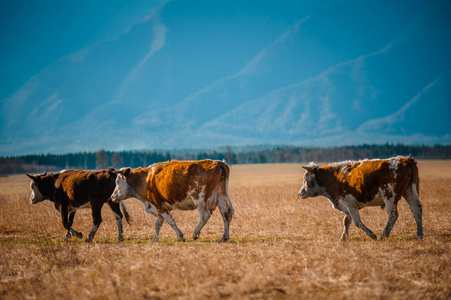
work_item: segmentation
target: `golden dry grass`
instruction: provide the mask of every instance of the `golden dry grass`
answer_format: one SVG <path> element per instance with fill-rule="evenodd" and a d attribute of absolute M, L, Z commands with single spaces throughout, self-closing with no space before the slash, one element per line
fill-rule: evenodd
<path fill-rule="evenodd" d="M 348 242 L 340 242 L 343 214 L 331 208 L 329 201 L 322 197 L 295 201 L 302 175 L 300 164 L 232 165 L 229 189 L 236 213 L 231 224 L 231 242 L 223 244 L 215 242 L 222 236 L 223 226 L 219 211 L 215 212 L 203 230 L 200 241 L 193 242 L 191 237 L 198 220 L 198 212 L 172 212 L 178 225 L 188 239 L 186 243 L 177 243 L 174 231 L 166 224 L 162 227 L 159 244 L 150 244 L 155 217 L 145 214 L 142 203 L 132 199 L 127 201 L 130 212 L 134 220 L 132 226 L 124 225 L 126 242 L 117 245 L 117 229 L 111 212 L 106 206 L 102 214 L 104 220 L 92 245 L 75 238 L 67 243 L 63 241 L 65 233 L 59 217 L 49 201 L 35 205 L 28 204 L 28 179 L 25 175 L 0 178 L 0 299 L 46 299 L 50 298 L 83 299 L 206 299 L 210 298 L 257 299 L 296 299 L 300 298 L 329 299 L 361 298 L 392 299 L 450 299 L 451 275 L 450 255 L 451 227 L 451 161 L 421 161 L 419 165 L 421 182 L 420 195 L 424 208 L 424 241 L 415 241 L 416 228 L 412 215 L 404 199 L 399 205 L 399 217 L 388 241 L 374 242 L 352 224 Z M 361 211 L 363 221 L 380 236 L 388 217 L 385 211 L 378 208 L 368 208 Z M 90 210 L 81 210 L 75 217 L 74 228 L 88 235 L 91 225 Z"/>

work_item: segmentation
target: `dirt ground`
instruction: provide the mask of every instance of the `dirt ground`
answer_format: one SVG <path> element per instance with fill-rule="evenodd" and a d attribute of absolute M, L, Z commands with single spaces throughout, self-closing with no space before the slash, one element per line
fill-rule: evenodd
<path fill-rule="evenodd" d="M 451 200 L 451 161 L 420 161 L 420 198 L 423 204 L 424 240 L 416 241 L 416 224 L 405 200 L 398 204 L 399 216 L 388 240 L 372 241 L 359 229 L 351 224 L 349 241 L 340 242 L 343 214 L 333 209 L 329 201 L 322 197 L 296 200 L 303 173 L 300 164 L 235 165 L 231 167 L 229 189 L 235 212 L 230 231 L 231 242 L 218 244 L 223 232 L 223 224 L 219 211 L 215 211 L 203 230 L 199 241 L 192 241 L 193 231 L 199 220 L 198 211 L 174 211 L 173 216 L 188 240 L 184 243 L 176 242 L 176 234 L 168 224 L 163 225 L 158 243 L 152 244 L 154 217 L 145 213 L 143 205 L 134 198 L 126 201 L 133 220 L 132 225 L 124 225 L 125 243 L 117 244 L 117 228 L 112 213 L 106 205 L 102 211 L 103 221 L 92 244 L 76 238 L 64 243 L 65 232 L 59 216 L 49 201 L 33 205 L 29 203 L 29 179 L 24 175 L 0 177 L 0 299 L 7 299 L 178 299 L 215 299 L 222 298 L 245 299 L 334 299 L 357 298 L 392 299 L 449 299 L 451 295 Z M 380 237 L 387 220 L 386 211 L 379 208 L 366 208 L 361 211 L 362 221 Z M 77 211 L 73 227 L 87 236 L 92 224 L 90 210 Z"/>

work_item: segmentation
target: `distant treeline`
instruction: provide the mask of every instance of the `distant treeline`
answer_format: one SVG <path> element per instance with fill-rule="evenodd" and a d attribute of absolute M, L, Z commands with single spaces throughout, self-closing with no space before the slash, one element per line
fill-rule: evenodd
<path fill-rule="evenodd" d="M 156 162 L 167 161 L 172 159 L 185 160 L 195 160 L 209 158 L 213 159 L 224 160 L 229 164 L 279 163 L 304 162 L 324 162 L 379 158 L 385 158 L 398 155 L 411 155 L 417 159 L 451 159 L 451 145 L 421 146 L 395 145 L 388 144 L 384 145 L 372 145 L 350 146 L 331 148 L 311 148 L 287 146 L 264 150 L 236 151 L 229 147 L 222 151 L 201 151 L 197 152 L 191 151 L 184 153 L 179 151 L 175 153 L 156 151 L 126 151 L 114 152 L 101 150 L 97 152 L 90 152 L 63 154 L 28 155 L 13 157 L 0 157 L 0 174 L 35 173 L 47 171 L 58 171 L 62 169 L 104 169 L 110 167 L 120 168 L 126 166 L 134 168 L 147 166 Z"/>

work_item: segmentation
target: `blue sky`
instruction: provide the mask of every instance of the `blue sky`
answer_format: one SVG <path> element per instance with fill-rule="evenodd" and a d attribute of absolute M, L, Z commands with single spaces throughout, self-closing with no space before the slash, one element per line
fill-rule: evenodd
<path fill-rule="evenodd" d="M 372 142 L 447 143 L 451 140 L 448 120 L 451 116 L 449 83 L 451 76 L 450 2 L 445 0 L 427 1 L 375 1 L 361 0 L 332 1 L 36 1 L 0 1 L 0 72 L 1 129 L 0 155 L 49 152 L 94 151 L 100 149 L 209 148 L 227 145 L 283 144 L 331 146 Z"/>

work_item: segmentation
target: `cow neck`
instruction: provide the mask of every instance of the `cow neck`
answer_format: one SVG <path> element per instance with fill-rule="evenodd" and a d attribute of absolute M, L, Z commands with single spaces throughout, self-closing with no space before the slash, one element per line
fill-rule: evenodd
<path fill-rule="evenodd" d="M 323 196 L 327 197 L 336 207 L 338 204 L 338 200 L 340 197 L 339 193 L 343 178 L 340 170 L 334 167 L 326 165 L 320 168 L 316 175 L 317 179 L 319 185 L 324 188 L 324 192 Z"/>
<path fill-rule="evenodd" d="M 43 196 L 49 197 L 53 200 L 56 188 L 55 185 L 57 178 L 58 180 L 59 174 L 60 173 L 51 173 L 41 178 L 41 182 L 43 182 L 42 186 L 47 187 L 42 192 L 46 194 L 46 195 Z"/>
<path fill-rule="evenodd" d="M 140 198 L 145 199 L 147 198 L 147 188 L 148 168 L 139 168 L 134 171 L 128 176 L 127 177 L 127 181 L 131 187 L 133 187 Z"/>

